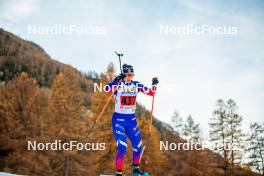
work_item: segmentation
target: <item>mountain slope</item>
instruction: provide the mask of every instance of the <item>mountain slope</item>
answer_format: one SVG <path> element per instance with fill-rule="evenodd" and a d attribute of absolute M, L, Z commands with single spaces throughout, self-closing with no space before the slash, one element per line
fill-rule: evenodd
<path fill-rule="evenodd" d="M 0 132 L 1 137 L 0 146 L 0 171 L 11 172 L 32 175 L 61 175 L 67 171 L 72 175 L 97 175 L 102 172 L 107 173 L 113 172 L 116 146 L 111 131 L 111 114 L 113 111 L 113 100 L 93 132 L 89 138 L 86 138 L 87 132 L 93 124 L 93 120 L 101 110 L 109 95 L 93 93 L 93 82 L 99 78 L 95 78 L 90 75 L 85 76 L 72 66 L 61 63 L 50 58 L 48 54 L 39 46 L 35 43 L 26 41 L 0 28 L 0 115 L 1 119 Z M 162 175 L 166 176 L 181 175 L 189 175 L 206 176 L 223 175 L 223 160 L 219 155 L 209 150 L 199 151 L 170 150 L 168 151 L 160 150 L 160 141 L 171 143 L 186 142 L 186 141 L 178 137 L 170 126 L 154 118 L 154 127 L 151 136 L 150 145 L 143 154 L 142 163 L 142 167 L 153 175 Z M 101 142 L 106 142 L 107 149 L 103 151 L 89 152 L 81 151 L 63 152 L 43 152 L 39 151 L 31 152 L 25 150 L 25 143 L 30 139 L 46 141 L 49 142 L 59 138 L 66 142 L 72 139 L 76 139 L 80 141 Z M 149 111 L 145 109 L 142 105 L 138 105 L 137 112 L 138 121 L 141 131 L 144 144 L 147 144 L 148 136 Z M 113 69 L 110 65 L 106 73 L 100 75 L 100 82 L 107 83 L 113 75 Z M 125 171 L 130 170 L 130 164 L 132 151 L 129 147 L 126 159 Z M 249 171 L 247 172 L 238 167 L 236 175 L 255 175 Z"/>

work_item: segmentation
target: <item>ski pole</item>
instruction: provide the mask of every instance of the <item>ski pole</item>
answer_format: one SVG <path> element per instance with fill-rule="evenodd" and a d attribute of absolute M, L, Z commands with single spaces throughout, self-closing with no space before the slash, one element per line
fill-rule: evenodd
<path fill-rule="evenodd" d="M 102 109 L 98 116 L 94 122 L 92 126 L 88 132 L 86 138 L 88 138 L 90 134 L 93 130 L 97 122 L 100 118 L 104 112 L 106 108 L 110 102 L 114 94 L 113 92 L 110 97 L 108 99 L 106 103 Z M 117 55 L 119 59 L 120 71 L 122 74 L 121 61 L 121 57 L 123 57 L 123 54 L 122 53 L 118 53 L 115 51 L 114 51 Z M 121 80 L 118 85 L 119 86 L 121 82 Z"/>
<path fill-rule="evenodd" d="M 153 95 L 152 100 L 152 105 L 150 117 L 149 128 L 149 133 L 147 142 L 146 147 L 144 144 L 143 149 L 140 156 L 140 161 L 141 159 L 146 148 L 147 148 L 147 152 L 149 150 L 150 142 L 152 127 L 152 123 L 153 119 L 152 121 L 153 117 L 154 106 L 154 102 L 155 98 L 154 100 L 155 95 Z"/>
<path fill-rule="evenodd" d="M 151 133 L 152 129 L 153 113 L 154 107 L 154 102 L 155 98 L 154 100 L 155 96 L 156 95 L 153 95 L 152 102 L 152 107 L 150 117 L 149 129 L 149 133 Z"/>
<path fill-rule="evenodd" d="M 110 97 L 108 99 L 105 105 L 104 106 L 96 119 L 93 124 L 89 131 L 88 130 L 87 137 L 86 137 L 87 139 L 94 128 L 97 122 L 100 118 L 104 112 L 106 108 L 110 102 L 114 94 L 112 93 Z"/>

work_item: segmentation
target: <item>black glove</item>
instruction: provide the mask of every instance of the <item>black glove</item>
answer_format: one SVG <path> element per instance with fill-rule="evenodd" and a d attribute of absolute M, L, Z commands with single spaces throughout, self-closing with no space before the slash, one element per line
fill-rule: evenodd
<path fill-rule="evenodd" d="M 153 77 L 155 78 L 152 78 L 152 85 L 156 85 L 160 82 L 159 81 L 157 77 Z"/>
<path fill-rule="evenodd" d="M 126 75 L 122 73 L 120 74 L 116 77 L 115 76 L 114 81 L 118 81 L 118 82 L 124 79 L 126 76 Z"/>

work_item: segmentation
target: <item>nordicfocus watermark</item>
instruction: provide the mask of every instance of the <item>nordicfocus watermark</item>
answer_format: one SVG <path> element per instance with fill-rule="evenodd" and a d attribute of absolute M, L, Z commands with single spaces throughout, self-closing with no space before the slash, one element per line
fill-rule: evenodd
<path fill-rule="evenodd" d="M 27 28 L 27 33 L 30 35 L 75 35 L 73 34 L 80 35 L 102 35 L 106 33 L 106 31 L 105 26 L 99 25 L 93 25 L 83 26 L 70 24 L 70 25 L 55 24 L 53 25 L 28 25 Z"/>
<path fill-rule="evenodd" d="M 205 35 L 213 35 L 211 36 L 218 35 L 238 35 L 238 27 L 236 26 L 218 26 L 202 25 L 198 25 L 188 24 L 184 26 L 176 26 L 164 25 L 160 25 L 160 35 L 198 35 L 196 36 Z"/>
<path fill-rule="evenodd" d="M 56 140 L 53 142 L 48 142 L 44 143 L 44 142 L 31 141 L 27 141 L 27 150 L 34 150 L 34 151 L 38 150 L 42 151 L 46 150 L 55 150 L 53 151 L 60 150 L 58 151 L 64 150 L 68 151 L 77 150 L 85 150 L 92 151 L 105 150 L 106 148 L 106 144 L 104 143 L 83 143 L 76 141 L 62 142 L 62 140 Z"/>
<path fill-rule="evenodd" d="M 115 91 L 120 92 L 134 92 L 140 90 L 144 93 L 148 93 L 149 91 L 156 92 L 156 86 L 153 85 L 151 88 L 149 88 L 139 83 L 137 83 L 133 85 L 127 85 L 122 82 L 121 84 L 115 85 L 105 85 L 101 83 L 94 83 L 94 92 L 111 92 Z"/>
<path fill-rule="evenodd" d="M 160 141 L 160 150 L 171 151 L 179 150 L 177 151 L 184 150 L 188 151 L 191 150 L 205 150 L 207 149 L 212 150 L 216 150 L 223 149 L 227 151 L 236 150 L 241 150 L 241 149 L 238 144 L 234 143 L 233 145 L 228 145 L 224 146 L 221 144 L 213 144 L 208 141 L 204 141 L 200 143 L 184 142 L 180 142 L 176 143 L 167 141 Z"/>

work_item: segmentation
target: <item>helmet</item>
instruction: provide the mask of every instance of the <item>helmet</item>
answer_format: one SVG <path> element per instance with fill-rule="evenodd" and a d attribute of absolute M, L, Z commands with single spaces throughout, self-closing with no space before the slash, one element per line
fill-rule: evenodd
<path fill-rule="evenodd" d="M 133 66 L 127 64 L 123 64 L 123 73 L 126 73 L 130 72 L 134 73 L 134 71 Z"/>

